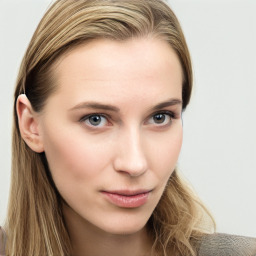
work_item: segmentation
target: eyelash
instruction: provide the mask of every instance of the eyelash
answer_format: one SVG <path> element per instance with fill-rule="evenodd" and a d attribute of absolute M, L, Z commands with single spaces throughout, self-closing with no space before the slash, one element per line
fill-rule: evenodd
<path fill-rule="evenodd" d="M 104 114 L 98 113 L 93 113 L 95 114 L 90 114 L 82 117 L 80 120 L 80 122 L 84 122 L 84 123 L 90 119 L 88 118 L 95 117 L 100 117 L 101 119 L 103 118 L 107 120 L 105 121 L 109 123 L 109 119 L 111 119 L 110 117 Z M 101 127 L 102 126 L 97 126 L 90 124 L 86 124 L 91 128 L 96 128 L 97 130 L 97 127 Z"/>
<path fill-rule="evenodd" d="M 160 111 L 155 113 L 149 118 L 149 120 L 152 119 L 158 115 L 165 115 L 164 122 L 166 122 L 166 116 L 168 116 L 169 120 L 166 124 L 160 123 L 159 122 L 159 126 L 157 123 L 152 124 L 159 127 L 165 127 L 171 125 L 171 124 L 173 120 L 174 118 L 175 120 L 175 114 L 173 112 L 169 111 Z"/>
<path fill-rule="evenodd" d="M 146 123 L 149 123 L 149 120 L 152 119 L 158 115 L 165 115 L 165 117 L 164 121 L 166 120 L 166 116 L 168 116 L 170 119 L 167 124 L 165 124 L 159 123 L 159 125 L 156 123 L 151 124 L 154 125 L 157 127 L 165 127 L 171 125 L 172 122 L 176 117 L 175 113 L 171 111 L 159 111 L 154 113 L 148 118 Z M 84 123 L 88 121 L 89 122 L 90 122 L 89 119 L 93 117 L 99 117 L 102 119 L 100 120 L 101 122 L 103 117 L 106 121 L 106 123 L 110 123 L 111 118 L 108 115 L 100 113 L 92 113 L 94 114 L 89 114 L 82 117 L 79 121 L 79 122 Z M 105 123 L 102 125 L 94 125 L 90 123 L 85 124 L 90 128 L 94 129 L 98 129 L 105 126 L 106 125 Z"/>

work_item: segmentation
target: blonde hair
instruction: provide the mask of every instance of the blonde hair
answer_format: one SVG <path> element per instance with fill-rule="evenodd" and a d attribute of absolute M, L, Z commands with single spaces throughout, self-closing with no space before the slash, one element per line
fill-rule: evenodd
<path fill-rule="evenodd" d="M 182 87 L 183 105 L 183 111 L 189 103 L 192 86 L 192 73 L 191 62 L 187 45 L 177 18 L 170 8 L 162 0 L 57 0 L 48 10 L 39 24 L 33 36 L 23 59 L 18 76 L 15 93 L 15 101 L 20 94 L 25 92 L 34 110 L 38 112 L 42 111 L 47 99 L 56 89 L 51 68 L 56 59 L 68 50 L 89 40 L 100 38 L 107 38 L 113 40 L 126 40 L 132 37 L 152 36 L 167 41 L 177 54 L 183 69 L 183 83 Z M 69 235 L 66 228 L 61 207 L 61 198 L 53 182 L 44 153 L 39 154 L 32 151 L 22 139 L 19 130 L 16 109 L 14 105 L 13 149 L 11 186 L 7 219 L 5 227 L 8 236 L 7 249 L 7 255 L 14 256 L 40 256 L 44 255 L 55 256 L 72 255 L 72 250 Z M 196 249 L 192 240 L 200 237 L 204 232 L 201 218 L 206 215 L 214 223 L 210 215 L 175 170 L 171 177 L 160 201 L 153 213 L 148 223 L 148 228 L 155 241 L 153 247 L 155 255 L 166 255 L 170 252 L 174 255 L 196 255 Z"/>

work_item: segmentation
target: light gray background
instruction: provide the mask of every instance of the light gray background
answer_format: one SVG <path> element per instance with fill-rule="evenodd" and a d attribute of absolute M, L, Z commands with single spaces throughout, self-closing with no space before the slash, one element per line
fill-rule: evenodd
<path fill-rule="evenodd" d="M 234 0 L 170 0 L 169 2 L 181 22 L 191 53 L 193 62 L 195 79 L 195 86 L 191 103 L 184 115 L 184 143 L 179 163 L 180 168 L 213 214 L 216 220 L 218 231 L 251 236 L 256 236 L 256 99 L 256 0 L 242 0 L 238 1 Z M 0 224 L 3 223 L 6 212 L 8 191 L 10 178 L 12 102 L 13 89 L 19 64 L 32 34 L 44 12 L 51 1 L 47 0 L 24 0 L 6 1 L 0 0 L 0 167 Z"/>

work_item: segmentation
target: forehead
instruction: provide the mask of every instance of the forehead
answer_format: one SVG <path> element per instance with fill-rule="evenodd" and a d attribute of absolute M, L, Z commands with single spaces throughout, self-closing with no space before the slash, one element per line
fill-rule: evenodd
<path fill-rule="evenodd" d="M 126 71 L 131 70 L 134 75 L 138 65 L 142 65 L 140 71 L 156 67 L 157 69 L 161 68 L 168 69 L 172 66 L 172 68 L 176 65 L 180 65 L 178 58 L 175 52 L 166 41 L 156 38 L 148 36 L 149 37 L 133 38 L 127 40 L 121 41 L 106 39 L 95 39 L 84 43 L 77 46 L 65 53 L 60 58 L 55 66 L 56 67 L 57 75 L 62 70 L 73 65 L 77 67 L 76 65 L 78 61 L 83 61 L 83 68 L 97 66 L 97 69 L 102 68 L 102 72 L 107 68 L 116 67 L 114 68 L 120 67 L 119 71 L 123 70 Z M 134 70 L 130 69 L 134 66 Z M 88 77 L 91 74 L 87 73 Z"/>
<path fill-rule="evenodd" d="M 165 94 L 176 94 L 175 97 L 181 97 L 182 83 L 182 69 L 179 60 L 174 51 L 167 42 L 154 38 L 135 38 L 124 41 L 116 41 L 105 39 L 99 39 L 80 45 L 66 53 L 56 62 L 54 69 L 54 78 L 58 87 L 57 94 L 65 94 L 69 97 L 69 101 L 78 100 L 84 97 L 99 97 L 102 93 L 105 99 L 108 97 L 113 99 L 118 94 L 125 98 L 130 95 L 135 96 L 145 97 L 150 93 L 155 95 L 155 97 L 161 97 Z M 171 97 L 174 95 L 167 95 Z"/>

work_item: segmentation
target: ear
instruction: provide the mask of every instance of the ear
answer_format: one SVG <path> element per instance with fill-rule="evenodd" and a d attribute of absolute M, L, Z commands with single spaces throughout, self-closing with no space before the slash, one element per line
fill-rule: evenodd
<path fill-rule="evenodd" d="M 18 96 L 16 104 L 16 109 L 18 117 L 19 127 L 21 135 L 24 140 L 29 147 L 34 151 L 38 153 L 40 153 L 44 151 L 44 150 L 41 133 L 40 135 L 39 130 L 39 119 L 36 113 L 33 109 L 28 99 L 25 94 L 23 94 Z"/>

